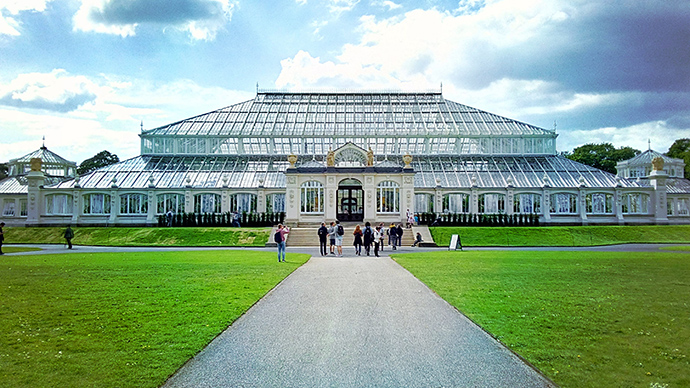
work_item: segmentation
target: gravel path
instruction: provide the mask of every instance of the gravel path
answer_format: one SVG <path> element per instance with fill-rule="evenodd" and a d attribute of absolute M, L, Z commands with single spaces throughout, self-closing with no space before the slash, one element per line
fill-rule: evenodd
<path fill-rule="evenodd" d="M 439 297 L 388 257 L 324 258 L 318 256 L 297 270 L 174 375 L 163 387 L 552 387 L 552 384 Z"/>

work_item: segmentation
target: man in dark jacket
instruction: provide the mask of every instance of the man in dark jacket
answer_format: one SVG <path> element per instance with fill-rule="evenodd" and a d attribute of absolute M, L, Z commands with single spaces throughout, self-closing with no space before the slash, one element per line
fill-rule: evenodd
<path fill-rule="evenodd" d="M 70 226 L 68 225 L 66 229 L 64 235 L 64 239 L 65 237 L 68 247 L 68 249 L 72 249 L 72 245 L 71 241 L 74 237 L 74 233 Z"/>
<path fill-rule="evenodd" d="M 402 224 L 399 224 L 397 227 L 397 245 L 400 246 L 401 246 L 403 233 L 403 229 Z"/>
<path fill-rule="evenodd" d="M 320 245 L 320 252 L 322 256 L 324 256 L 328 255 L 327 249 L 326 246 L 329 233 L 328 229 L 325 225 L 325 222 L 322 222 L 321 227 L 319 228 L 317 233 L 319 237 Z"/>
<path fill-rule="evenodd" d="M 363 232 L 363 242 L 365 250 L 367 256 L 370 256 L 370 251 L 372 243 L 373 245 L 374 239 L 374 235 L 370 222 L 366 222 L 365 224 L 365 228 Z"/>
<path fill-rule="evenodd" d="M 393 223 L 392 222 L 388 230 L 389 236 L 389 245 L 392 246 L 392 250 L 396 250 L 397 242 L 397 229 Z"/>

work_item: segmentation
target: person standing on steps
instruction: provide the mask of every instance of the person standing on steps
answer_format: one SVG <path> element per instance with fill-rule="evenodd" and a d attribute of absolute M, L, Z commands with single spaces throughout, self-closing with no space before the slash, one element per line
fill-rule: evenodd
<path fill-rule="evenodd" d="M 336 226 L 335 243 L 337 251 L 337 255 L 341 257 L 343 256 L 342 251 L 342 246 L 344 234 L 344 229 L 342 225 L 340 224 L 339 220 L 336 220 Z"/>
<path fill-rule="evenodd" d="M 70 226 L 68 225 L 64 233 L 64 237 L 66 240 L 68 247 L 67 249 L 72 249 L 72 245 L 71 241 L 74 237 L 74 233 Z"/>
<path fill-rule="evenodd" d="M 358 256 L 362 255 L 361 254 L 362 246 L 363 242 L 362 239 L 363 233 L 359 225 L 356 225 L 355 229 L 353 233 L 354 239 L 353 244 L 355 248 L 355 254 Z"/>
<path fill-rule="evenodd" d="M 401 223 L 399 224 L 398 224 L 396 236 L 397 242 L 398 247 L 400 247 L 402 242 L 403 230 L 402 223 Z"/>
<path fill-rule="evenodd" d="M 335 222 L 331 222 L 330 224 L 330 228 L 328 229 L 330 241 L 330 254 L 335 254 L 336 237 L 335 237 L 337 233 L 337 230 L 335 226 Z"/>
<path fill-rule="evenodd" d="M 374 239 L 374 253 L 375 257 L 379 257 L 379 246 L 381 243 L 381 227 L 377 226 L 373 233 Z"/>
<path fill-rule="evenodd" d="M 320 252 L 322 256 L 326 256 L 328 253 L 326 247 L 326 245 L 329 233 L 328 229 L 325 225 L 325 222 L 322 222 L 321 227 L 319 228 L 317 233 L 319 238 L 320 246 Z"/>
<path fill-rule="evenodd" d="M 366 222 L 365 224 L 365 228 L 363 232 L 363 242 L 366 254 L 368 256 L 370 255 L 371 245 L 373 244 L 374 240 L 373 230 L 372 230 L 370 222 Z"/>
<path fill-rule="evenodd" d="M 286 236 L 289 232 L 289 227 L 279 224 L 274 236 L 274 240 L 277 244 L 278 250 L 278 262 L 285 262 L 286 248 Z"/>

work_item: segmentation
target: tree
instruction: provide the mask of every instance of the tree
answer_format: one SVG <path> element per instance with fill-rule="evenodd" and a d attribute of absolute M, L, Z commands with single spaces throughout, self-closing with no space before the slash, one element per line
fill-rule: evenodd
<path fill-rule="evenodd" d="M 0 163 L 0 180 L 6 178 L 8 175 L 8 167 L 6 163 Z"/>
<path fill-rule="evenodd" d="M 106 150 L 100 152 L 91 158 L 85 160 L 81 163 L 77 169 L 77 173 L 80 175 L 86 174 L 94 170 L 114 164 L 120 161 L 117 155 L 111 153 Z"/>
<path fill-rule="evenodd" d="M 681 159 L 685 160 L 685 166 L 684 177 L 690 179 L 690 138 L 683 138 L 675 141 L 670 147 L 666 155 L 670 157 Z"/>
<path fill-rule="evenodd" d="M 622 147 L 617 149 L 610 143 L 604 143 L 600 144 L 586 144 L 582 146 L 574 148 L 572 153 L 563 154 L 566 158 L 615 174 L 616 172 L 616 164 L 620 161 L 626 160 L 638 155 L 640 151 L 630 147 Z"/>

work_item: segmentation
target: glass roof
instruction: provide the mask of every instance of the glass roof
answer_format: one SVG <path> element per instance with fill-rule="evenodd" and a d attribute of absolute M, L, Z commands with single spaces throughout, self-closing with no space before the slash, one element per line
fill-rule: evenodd
<path fill-rule="evenodd" d="M 67 167 L 76 167 L 76 163 L 65 159 L 60 156 L 49 150 L 43 145 L 41 148 L 33 152 L 23 156 L 15 159 L 11 159 L 7 164 L 30 163 L 31 158 L 41 158 L 43 164 L 50 164 L 59 165 Z"/>
<path fill-rule="evenodd" d="M 556 137 L 555 132 L 490 113 L 445 99 L 440 92 L 416 93 L 363 93 L 313 93 L 261 92 L 253 99 L 174 123 L 142 132 L 142 137 L 162 136 L 279 137 L 338 137 L 353 136 L 376 137 L 388 134 L 398 137 L 456 137 L 515 136 Z"/>
<path fill-rule="evenodd" d="M 470 188 L 474 179 L 479 188 L 506 188 L 510 179 L 515 188 L 541 188 L 544 184 L 544 177 L 548 178 L 549 186 L 555 188 L 575 188 L 580 186 L 582 178 L 586 187 L 593 188 L 633 187 L 646 187 L 641 182 L 617 178 L 616 176 L 556 155 L 540 156 L 439 156 L 415 157 L 411 165 L 416 172 L 414 184 L 416 188 L 435 188 L 439 184 L 445 188 Z M 220 188 L 226 185 L 230 188 L 257 188 L 262 183 L 265 188 L 286 188 L 285 173 L 289 163 L 281 157 L 227 156 L 151 156 L 143 155 L 100 169 L 82 177 L 79 183 L 81 187 L 107 189 L 114 183 L 121 188 L 145 189 L 149 186 L 151 179 L 156 188 L 183 188 L 189 185 L 195 188 Z M 381 164 L 403 166 L 402 157 L 390 157 L 376 161 L 377 165 Z M 297 165 L 323 166 L 323 161 L 303 160 Z M 74 186 L 74 179 L 51 187 L 67 188 Z"/>

